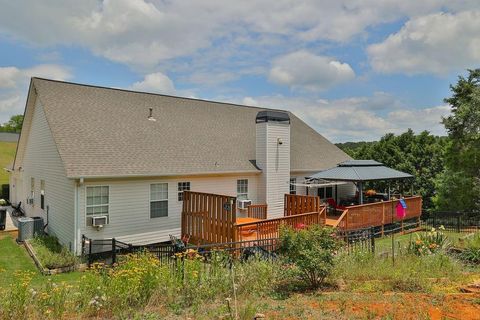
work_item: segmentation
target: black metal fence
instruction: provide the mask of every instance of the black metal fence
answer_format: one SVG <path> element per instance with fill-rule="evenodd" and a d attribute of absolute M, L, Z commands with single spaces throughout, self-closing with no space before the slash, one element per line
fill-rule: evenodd
<path fill-rule="evenodd" d="M 162 243 L 147 245 L 133 245 L 125 243 L 115 239 L 92 239 L 82 236 L 82 254 L 85 258 L 89 266 L 94 262 L 101 262 L 107 264 L 115 264 L 119 255 L 137 253 L 146 251 L 158 258 L 161 264 L 173 264 L 176 260 L 188 257 L 190 250 L 196 254 L 201 255 L 207 262 L 212 254 L 210 253 L 220 251 L 228 253 L 233 258 L 245 260 L 255 256 L 265 259 L 276 259 L 276 255 L 279 239 L 274 238 L 266 239 L 203 245 L 195 246 L 191 245 L 187 246 L 181 246 L 171 243 Z"/>
<path fill-rule="evenodd" d="M 94 262 L 101 262 L 107 264 L 114 264 L 120 255 L 136 253 L 146 251 L 158 258 L 162 265 L 173 265 L 184 258 L 188 258 L 190 253 L 202 256 L 207 263 L 214 252 L 220 252 L 227 253 L 231 260 L 236 259 L 244 261 L 254 257 L 260 258 L 266 260 L 274 260 L 278 257 L 277 253 L 281 239 L 275 238 L 213 244 L 206 244 L 197 246 L 189 245 L 183 247 L 173 243 L 161 243 L 149 245 L 142 245 L 136 246 L 124 243 L 115 239 L 90 239 L 84 236 L 82 239 L 82 252 L 89 266 Z M 375 238 L 381 235 L 373 228 L 368 228 L 345 232 L 337 232 L 337 236 L 345 242 L 345 246 L 343 248 L 348 254 L 360 250 L 364 252 L 375 252 Z"/>
<path fill-rule="evenodd" d="M 447 231 L 464 232 L 470 232 L 475 231 L 480 229 L 480 212 L 431 212 L 429 213 L 425 213 L 422 217 L 421 226 L 429 228 L 438 228 L 442 225 Z"/>

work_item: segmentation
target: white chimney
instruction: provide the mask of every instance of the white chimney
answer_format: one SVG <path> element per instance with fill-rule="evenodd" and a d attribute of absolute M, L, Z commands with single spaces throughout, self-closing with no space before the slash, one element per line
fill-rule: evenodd
<path fill-rule="evenodd" d="M 288 113 L 277 111 L 262 111 L 257 114 L 256 121 L 256 164 L 262 171 L 258 189 L 258 202 L 268 204 L 268 218 L 282 217 L 284 213 L 284 194 L 289 193 L 290 171 L 290 119 Z"/>

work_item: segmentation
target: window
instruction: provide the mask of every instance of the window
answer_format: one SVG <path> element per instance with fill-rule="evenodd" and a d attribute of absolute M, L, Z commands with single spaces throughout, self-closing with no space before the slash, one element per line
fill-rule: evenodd
<path fill-rule="evenodd" d="M 161 183 L 157 184 L 150 184 L 150 218 L 164 217 L 168 217 L 168 183 Z"/>
<path fill-rule="evenodd" d="M 237 180 L 237 199 L 240 200 L 247 200 L 248 198 L 248 179 L 240 179 L 242 180 Z"/>
<path fill-rule="evenodd" d="M 296 193 L 296 178 L 291 178 L 290 181 L 290 189 L 289 193 L 293 195 L 297 194 Z"/>
<path fill-rule="evenodd" d="M 183 191 L 190 191 L 190 182 L 178 182 L 178 201 L 183 201 Z"/>
<path fill-rule="evenodd" d="M 45 182 L 44 180 L 40 180 L 40 206 L 43 211 L 45 208 Z"/>
<path fill-rule="evenodd" d="M 93 187 L 86 187 L 86 206 L 87 226 L 92 226 L 92 216 L 107 216 L 107 224 L 109 220 L 109 186 L 95 186 Z"/>
<path fill-rule="evenodd" d="M 31 182 L 30 197 L 31 205 L 34 206 L 35 196 L 35 178 L 31 177 Z"/>
<path fill-rule="evenodd" d="M 322 199 L 333 198 L 333 187 L 331 186 L 327 187 L 318 188 L 318 196 Z"/>

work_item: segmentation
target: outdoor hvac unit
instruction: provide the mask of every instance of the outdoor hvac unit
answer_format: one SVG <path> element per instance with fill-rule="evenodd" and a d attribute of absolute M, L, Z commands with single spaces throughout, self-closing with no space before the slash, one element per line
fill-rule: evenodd
<path fill-rule="evenodd" d="M 44 235 L 44 222 L 42 217 L 35 216 L 37 217 L 32 217 L 34 226 L 33 229 L 34 236 Z"/>
<path fill-rule="evenodd" d="M 34 221 L 32 218 L 26 217 L 20 217 L 22 218 L 18 218 L 18 236 L 17 240 L 18 242 L 22 242 L 28 239 L 29 239 L 33 238 L 34 234 Z"/>
<path fill-rule="evenodd" d="M 247 209 L 248 206 L 252 205 L 252 201 L 250 200 L 238 200 L 237 202 L 238 208 L 244 210 L 242 209 Z"/>
<path fill-rule="evenodd" d="M 92 226 L 95 227 L 100 228 L 107 224 L 108 219 L 107 216 L 96 216 L 92 217 Z"/>

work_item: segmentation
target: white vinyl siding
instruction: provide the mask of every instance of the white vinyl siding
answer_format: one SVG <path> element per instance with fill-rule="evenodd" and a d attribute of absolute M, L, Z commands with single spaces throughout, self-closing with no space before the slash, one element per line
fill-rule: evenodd
<path fill-rule="evenodd" d="M 168 183 L 162 183 L 158 184 L 150 184 L 150 218 L 167 217 L 168 215 Z"/>
<path fill-rule="evenodd" d="M 81 228 L 80 233 L 90 238 L 96 239 L 115 238 L 121 241 L 134 244 L 144 244 L 168 241 L 170 234 L 181 237 L 181 214 L 183 203 L 178 201 L 178 182 L 190 181 L 192 191 L 222 194 L 236 197 L 237 180 L 244 179 L 249 179 L 249 196 L 253 203 L 257 203 L 257 183 L 258 175 L 231 176 L 194 177 L 182 178 L 111 180 L 105 181 L 85 181 L 85 185 L 79 187 L 79 202 L 80 213 L 79 221 L 85 221 L 85 188 L 91 185 L 109 185 L 109 224 L 98 230 L 85 224 L 78 226 Z M 150 215 L 150 189 L 152 184 L 168 184 L 168 189 L 176 192 L 168 192 L 168 216 L 152 219 Z"/>
<path fill-rule="evenodd" d="M 34 108 L 27 110 L 26 118 L 31 119 L 31 127 L 22 132 L 24 155 L 17 161 L 16 167 L 22 167 L 23 172 L 16 175 L 14 180 L 16 184 L 12 189 L 16 193 L 15 198 L 17 202 L 21 202 L 27 216 L 42 216 L 47 223 L 47 207 L 48 209 L 48 226 L 47 231 L 58 238 L 60 242 L 68 248 L 73 248 L 75 234 L 74 227 L 74 182 L 66 177 L 66 173 L 44 113 L 43 107 L 37 99 Z M 40 181 L 44 180 L 44 211 L 40 205 L 31 206 L 26 204 L 26 198 L 30 195 L 28 191 L 32 182 L 31 178 L 35 180 L 33 190 L 34 195 L 41 194 L 42 190 Z"/>
<path fill-rule="evenodd" d="M 282 217 L 284 213 L 284 195 L 289 193 L 290 167 L 290 125 L 286 123 L 271 122 L 256 123 L 256 158 L 257 164 L 262 171 L 259 188 L 262 192 L 259 196 L 262 202 L 268 204 L 268 218 Z M 280 145 L 277 143 L 280 138 L 284 142 Z"/>

